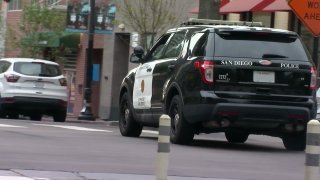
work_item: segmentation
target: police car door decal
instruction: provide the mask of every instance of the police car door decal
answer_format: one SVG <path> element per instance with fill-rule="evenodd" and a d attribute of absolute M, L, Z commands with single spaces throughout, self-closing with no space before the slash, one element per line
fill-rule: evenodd
<path fill-rule="evenodd" d="M 158 62 L 154 61 L 152 62 L 146 63 L 139 66 L 136 72 L 133 93 L 133 105 L 134 109 L 149 109 L 151 108 L 152 88 L 153 72 L 154 68 L 157 63 Z"/>

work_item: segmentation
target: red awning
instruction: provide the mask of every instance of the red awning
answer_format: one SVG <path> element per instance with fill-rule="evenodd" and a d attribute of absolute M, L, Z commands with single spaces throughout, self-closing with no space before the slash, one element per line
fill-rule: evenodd
<path fill-rule="evenodd" d="M 220 8 L 221 8 L 225 5 L 229 3 L 231 0 L 220 0 Z"/>
<path fill-rule="evenodd" d="M 248 12 L 252 10 L 255 7 L 264 1 L 265 0 L 230 0 L 228 3 L 221 7 L 219 11 L 223 14 L 226 13 L 233 13 L 244 12 Z"/>
<path fill-rule="evenodd" d="M 288 6 L 288 1 L 286 0 L 275 0 L 275 1 L 264 8 L 263 7 L 262 11 L 290 11 L 291 9 L 289 5 Z"/>

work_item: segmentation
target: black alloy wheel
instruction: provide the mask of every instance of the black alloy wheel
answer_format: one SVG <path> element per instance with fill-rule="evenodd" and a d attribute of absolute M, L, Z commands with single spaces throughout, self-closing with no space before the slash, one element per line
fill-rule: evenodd
<path fill-rule="evenodd" d="M 171 119 L 171 126 L 170 139 L 172 143 L 179 144 L 188 144 L 193 140 L 194 134 L 194 130 L 192 126 L 183 118 L 182 110 L 183 104 L 181 99 L 179 95 L 177 95 L 173 97 L 169 107 L 169 115 Z"/>
<path fill-rule="evenodd" d="M 287 150 L 294 151 L 304 151 L 306 147 L 306 132 L 304 131 L 302 132 L 286 133 L 281 137 L 284 145 Z"/>
<path fill-rule="evenodd" d="M 122 135 L 122 136 L 133 137 L 139 137 L 142 131 L 143 127 L 141 124 L 134 120 L 132 113 L 131 105 L 129 101 L 128 94 L 126 93 L 124 93 L 120 101 L 120 114 L 119 125 L 119 129 Z"/>

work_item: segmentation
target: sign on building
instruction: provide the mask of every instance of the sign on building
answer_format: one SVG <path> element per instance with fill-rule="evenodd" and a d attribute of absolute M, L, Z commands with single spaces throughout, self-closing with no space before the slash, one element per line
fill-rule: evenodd
<path fill-rule="evenodd" d="M 88 24 L 90 9 L 90 0 L 69 0 L 67 10 L 67 26 L 66 31 L 69 32 L 87 32 L 88 30 Z M 96 0 L 95 3 L 96 6 L 95 11 L 95 33 L 107 34 L 111 34 L 113 32 L 114 26 L 113 24 L 114 22 L 116 10 L 116 5 L 110 0 Z"/>
<path fill-rule="evenodd" d="M 136 32 L 132 32 L 131 35 L 131 47 L 133 47 L 133 48 L 138 46 L 139 44 L 139 34 Z"/>

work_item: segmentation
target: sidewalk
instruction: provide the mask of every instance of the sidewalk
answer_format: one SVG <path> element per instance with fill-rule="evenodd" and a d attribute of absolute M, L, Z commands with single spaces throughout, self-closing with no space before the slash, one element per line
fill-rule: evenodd
<path fill-rule="evenodd" d="M 97 173 L 77 172 L 73 172 L 51 171 L 45 171 L 27 170 L 14 169 L 10 170 L 0 170 L 0 180 L 154 180 L 156 175 L 150 175 L 130 174 L 107 173 Z M 213 178 L 188 177 L 172 176 L 168 176 L 168 180 L 238 180 L 236 179 Z"/>

